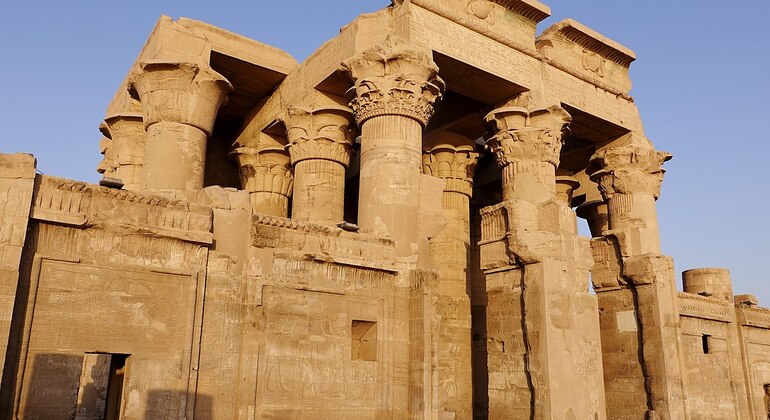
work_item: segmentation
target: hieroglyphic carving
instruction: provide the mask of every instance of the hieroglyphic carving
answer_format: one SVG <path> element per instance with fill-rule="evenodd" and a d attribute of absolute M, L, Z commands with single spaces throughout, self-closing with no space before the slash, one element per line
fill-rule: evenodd
<path fill-rule="evenodd" d="M 289 287 L 336 293 L 353 292 L 375 297 L 393 276 L 393 274 L 375 269 L 342 265 L 338 264 L 283 258 L 279 255 L 273 262 L 272 273 L 273 284 Z"/>
<path fill-rule="evenodd" d="M 194 242 L 211 243 L 212 214 L 209 208 L 177 200 L 171 200 L 158 196 L 95 186 L 85 183 L 47 176 L 42 176 L 35 194 L 32 215 L 35 219 L 75 225 L 107 226 L 111 228 L 177 238 Z M 122 204 L 116 206 L 116 201 Z"/>
<path fill-rule="evenodd" d="M 336 296 L 304 291 L 269 287 L 264 290 L 264 320 L 263 345 L 260 358 L 257 397 L 267 409 L 271 404 L 336 403 L 359 403 L 379 401 L 377 380 L 382 364 L 378 361 L 351 360 L 351 323 L 358 319 L 367 319 L 377 322 L 381 319 L 381 306 L 376 300 L 341 296 Z"/>

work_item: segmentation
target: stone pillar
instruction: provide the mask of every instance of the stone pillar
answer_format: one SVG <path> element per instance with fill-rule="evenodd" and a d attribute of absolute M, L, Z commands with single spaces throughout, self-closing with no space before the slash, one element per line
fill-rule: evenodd
<path fill-rule="evenodd" d="M 346 61 L 342 66 L 349 71 L 354 83 L 351 92 L 355 95 L 350 104 L 361 132 L 359 209 L 358 222 L 362 229 L 389 235 L 396 243 L 396 251 L 398 256 L 410 256 L 416 254 L 418 228 L 417 223 L 422 157 L 422 130 L 433 113 L 433 103 L 440 98 L 444 82 L 437 76 L 438 70 L 429 53 L 393 40 L 389 38 L 384 44 L 366 51 Z"/>
<path fill-rule="evenodd" d="M 352 112 L 349 108 L 337 105 L 312 105 L 303 107 L 299 106 L 290 106 L 284 118 L 289 144 L 288 148 L 294 170 L 294 189 L 292 207 L 292 219 L 328 225 L 336 225 L 344 220 L 345 171 L 350 161 L 352 145 L 352 132 L 349 128 Z"/>
<path fill-rule="evenodd" d="M 424 172 L 445 181 L 442 204 L 446 227 L 430 241 L 431 260 L 438 273 L 438 282 L 434 296 L 433 336 L 438 345 L 435 364 L 432 375 L 438 390 L 436 410 L 441 418 L 471 419 L 472 415 L 473 394 L 472 383 L 471 320 L 469 289 L 470 243 L 470 224 L 469 203 L 472 193 L 473 177 L 478 156 L 475 150 L 473 140 L 447 132 L 443 132 L 426 141 L 423 163 Z"/>
<path fill-rule="evenodd" d="M 641 362 L 637 375 L 643 375 L 648 417 L 666 419 L 684 418 L 686 412 L 684 394 L 683 354 L 681 350 L 678 307 L 672 259 L 661 255 L 655 202 L 659 195 L 664 172 L 661 165 L 672 156 L 654 149 L 649 140 L 632 133 L 605 148 L 598 150 L 590 160 L 589 169 L 591 180 L 597 183 L 608 208 L 609 228 L 602 237 L 592 240 L 598 271 L 603 282 L 597 290 L 601 300 L 619 302 L 613 310 L 617 312 L 618 324 L 622 317 L 630 317 L 626 330 L 633 330 L 636 342 L 628 342 L 614 351 L 626 352 L 635 348 L 639 350 Z M 609 407 L 610 415 L 620 415 L 619 407 Z M 615 358 L 608 351 L 608 358 Z M 612 392 L 629 391 L 619 389 Z"/>
<path fill-rule="evenodd" d="M 147 132 L 144 154 L 144 170 L 142 189 L 173 196 L 183 196 L 200 190 L 203 186 L 207 140 L 211 134 L 219 108 L 226 102 L 228 93 L 234 89 L 225 78 L 204 64 L 156 60 L 140 63 L 140 70 L 133 83 L 142 104 L 145 128 Z"/>
<path fill-rule="evenodd" d="M 293 179 L 290 169 L 290 157 L 285 148 L 269 136 L 262 133 L 256 147 L 243 147 L 237 148 L 231 153 L 235 158 L 239 166 L 239 171 L 243 189 L 249 193 L 252 206 L 255 212 L 280 217 L 288 217 L 288 205 L 293 186 Z"/>
<path fill-rule="evenodd" d="M 604 394 L 596 299 L 588 293 L 588 271 L 591 265 L 590 247 L 586 238 L 578 238 L 575 215 L 567 202 L 575 181 L 562 180 L 557 196 L 556 174 L 564 129 L 571 119 L 568 113 L 560 107 L 507 106 L 491 111 L 486 120 L 495 123 L 496 131 L 486 144 L 494 153 L 503 174 L 503 203 L 483 209 L 481 257 L 486 276 L 488 300 L 487 315 L 489 390 L 489 418 L 605 418 Z M 505 244 L 505 252 L 501 252 L 500 243 Z"/>
<path fill-rule="evenodd" d="M 110 153 L 115 169 L 113 177 L 121 180 L 124 184 L 123 189 L 135 191 L 140 189 L 143 174 L 144 154 L 146 136 L 142 114 L 127 112 L 126 113 L 111 115 L 105 118 L 105 123 L 103 127 L 103 133 L 112 140 Z"/>

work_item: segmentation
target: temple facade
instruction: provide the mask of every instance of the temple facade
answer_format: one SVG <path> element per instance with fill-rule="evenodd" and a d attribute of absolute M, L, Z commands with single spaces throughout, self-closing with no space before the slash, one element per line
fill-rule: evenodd
<path fill-rule="evenodd" d="M 767 419 L 770 396 L 770 312 L 751 295 L 734 296 L 726 268 L 698 268 L 682 272 L 683 291 L 678 291 L 672 258 L 661 253 L 656 207 L 668 155 L 648 141 L 630 91 L 629 67 L 636 57 L 630 49 L 569 18 L 537 33 L 551 9 L 536 0 L 395 0 L 389 7 L 357 18 L 302 63 L 278 49 L 196 20 L 161 17 L 108 107 L 101 130 L 100 186 L 36 173 L 32 155 L 0 155 L 0 417 L 18 419 L 712 419 Z M 578 217 L 587 221 L 591 238 L 578 234 Z"/>

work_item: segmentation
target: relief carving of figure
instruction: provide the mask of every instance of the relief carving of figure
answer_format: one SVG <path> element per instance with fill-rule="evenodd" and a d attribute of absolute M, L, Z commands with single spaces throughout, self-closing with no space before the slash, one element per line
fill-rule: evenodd
<path fill-rule="evenodd" d="M 270 391 L 280 391 L 286 393 L 291 393 L 291 388 L 290 381 L 294 375 L 287 375 L 287 371 L 294 369 L 294 366 L 282 366 L 282 354 L 289 349 L 299 320 L 296 315 L 283 312 L 279 312 L 276 317 L 278 319 L 267 322 L 267 331 L 274 331 L 276 335 L 275 344 L 267 346 L 267 355 L 266 388 Z"/>

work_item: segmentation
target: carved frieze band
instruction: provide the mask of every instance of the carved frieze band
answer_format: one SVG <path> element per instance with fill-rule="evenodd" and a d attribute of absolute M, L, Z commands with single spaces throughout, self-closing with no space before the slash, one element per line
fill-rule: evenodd
<path fill-rule="evenodd" d="M 684 292 L 678 292 L 678 303 L 680 314 L 684 316 L 688 316 L 716 320 L 726 322 L 730 322 L 730 308 L 729 304 L 721 300 L 717 299 Z"/>
<path fill-rule="evenodd" d="M 360 125 L 370 118 L 386 115 L 398 115 L 411 118 L 425 126 L 434 112 L 433 105 L 441 97 L 445 87 L 442 79 L 438 77 L 438 68 L 427 51 L 416 49 L 389 37 L 384 43 L 347 60 L 343 64 L 343 69 L 349 72 L 354 84 L 349 93 L 352 98 L 349 104 L 355 115 L 356 122 Z"/>
<path fill-rule="evenodd" d="M 110 226 L 130 231 L 153 234 L 199 243 L 211 243 L 212 214 L 209 208 L 152 195 L 138 194 L 124 190 L 112 189 L 54 177 L 43 176 L 35 192 L 33 203 L 32 218 L 43 221 L 47 221 L 76 226 Z M 116 205 L 114 201 L 119 201 L 121 205 Z"/>
<path fill-rule="evenodd" d="M 770 309 L 757 307 L 749 307 L 745 305 L 738 306 L 739 318 L 743 318 L 741 324 L 743 325 L 761 328 L 770 329 Z"/>

